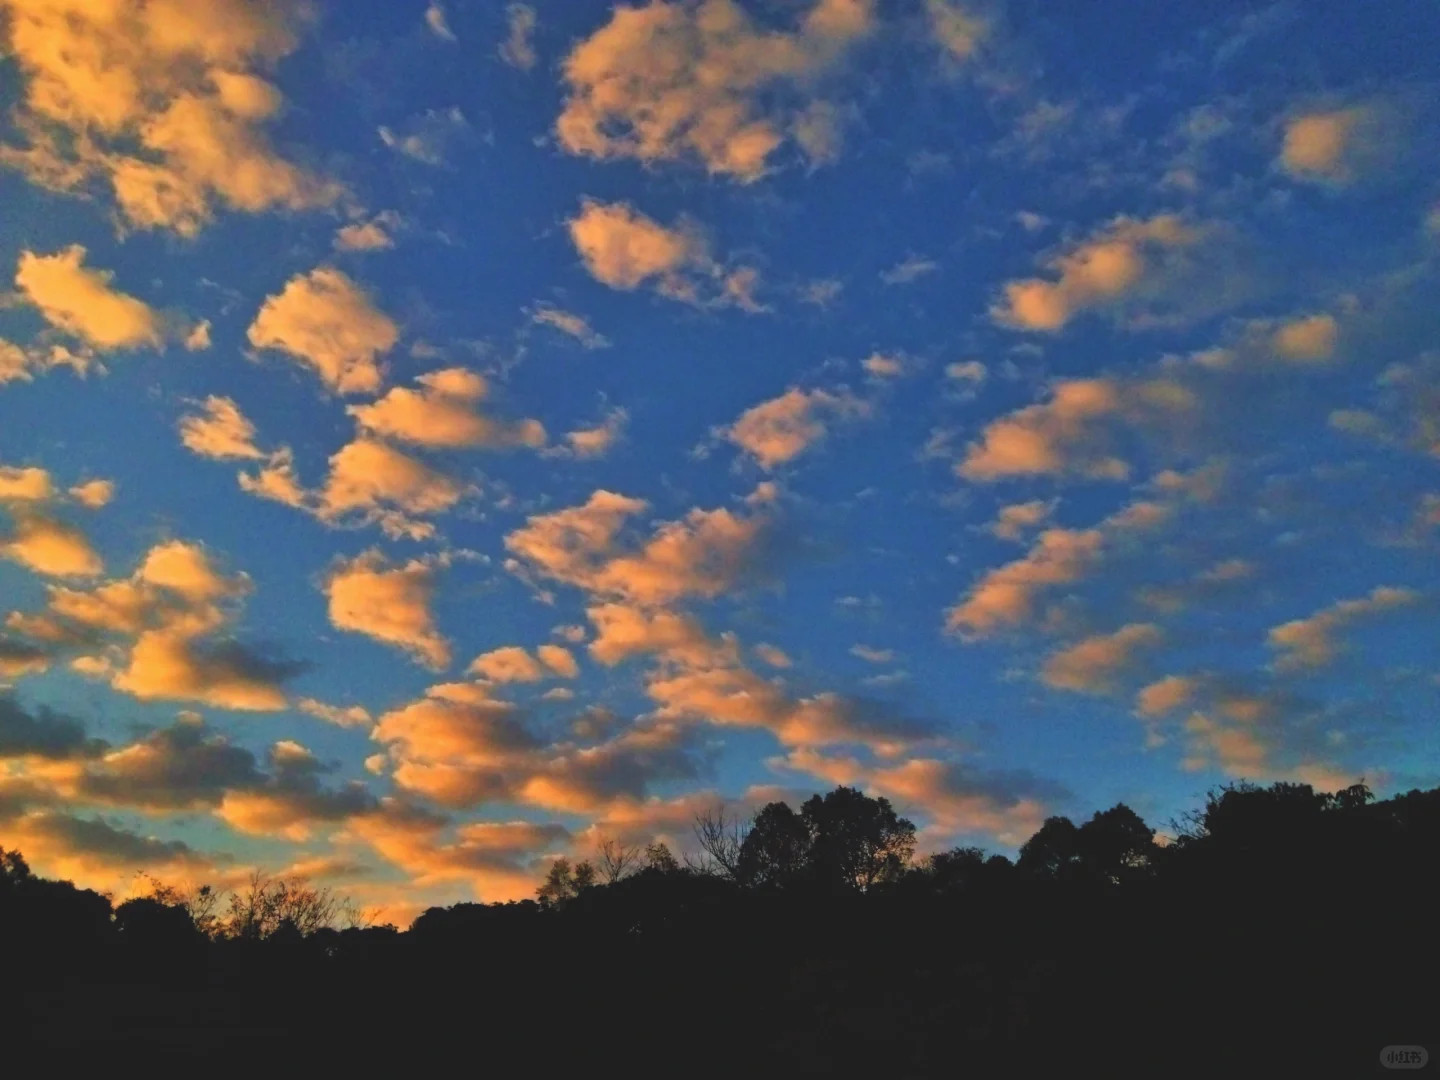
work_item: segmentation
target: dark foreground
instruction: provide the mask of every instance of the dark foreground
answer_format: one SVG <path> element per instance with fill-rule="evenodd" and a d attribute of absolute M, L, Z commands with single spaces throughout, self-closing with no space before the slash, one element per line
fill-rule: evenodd
<path fill-rule="evenodd" d="M 81 929 L 75 902 L 53 892 L 39 908 L 11 897 L 0 909 L 4 937 L 3 1018 L 8 1059 L 153 1070 L 176 1065 L 208 1075 L 293 1075 L 312 1067 L 476 1075 L 854 1076 L 1390 1076 L 1379 1060 L 1383 1046 L 1420 1045 L 1440 1054 L 1440 1000 L 1436 986 L 1440 792 L 1419 792 L 1383 803 L 1302 803 L 1276 788 L 1211 803 L 1208 825 L 1174 849 L 1104 872 L 1075 851 L 1011 863 L 957 856 L 860 892 L 827 890 L 798 879 L 770 888 L 745 888 L 719 875 L 653 868 L 550 904 L 466 905 L 430 911 L 406 934 L 377 928 L 211 940 L 157 922 Z"/>

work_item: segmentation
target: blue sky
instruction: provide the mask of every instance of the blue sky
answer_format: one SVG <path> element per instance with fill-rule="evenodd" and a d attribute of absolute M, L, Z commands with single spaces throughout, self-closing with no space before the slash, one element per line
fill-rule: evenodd
<path fill-rule="evenodd" d="M 721 801 L 742 809 L 845 782 L 887 796 L 915 820 L 929 850 L 967 842 L 1010 851 L 1051 812 L 1081 817 L 1123 799 L 1158 826 L 1227 779 L 1368 782 L 1382 791 L 1436 783 L 1435 555 L 1440 529 L 1440 368 L 1434 302 L 1440 229 L 1434 5 L 1267 4 L 1066 6 L 904 0 L 594 3 L 117 4 L 113 17 L 67 17 L 59 0 L 6 0 L 0 262 L 15 269 L 0 315 L 0 555 L 0 838 L 43 868 L 123 892 L 139 868 L 182 880 L 230 880 L 254 866 L 308 872 L 402 918 L 430 902 L 525 896 L 549 857 L 586 854 L 602 836 L 686 845 L 691 814 Z"/>

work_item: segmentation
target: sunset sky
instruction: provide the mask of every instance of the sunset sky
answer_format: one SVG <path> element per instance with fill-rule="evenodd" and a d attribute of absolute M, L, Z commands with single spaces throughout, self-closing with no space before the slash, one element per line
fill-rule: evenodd
<path fill-rule="evenodd" d="M 554 856 L 586 857 L 600 837 L 688 846 L 693 813 L 723 803 L 739 812 L 846 783 L 888 798 L 917 824 L 922 853 L 968 843 L 1011 854 L 1051 813 L 1083 818 L 1122 799 L 1159 828 L 1218 784 L 1241 778 L 1395 790 L 1440 784 L 1440 574 L 1440 8 L 1430 0 L 1205 4 L 948 0 L 534 0 L 530 5 L 474 0 L 0 0 L 0 840 L 45 873 L 127 895 L 141 869 L 171 881 L 231 883 L 255 868 L 304 873 L 404 922 L 428 904 L 527 897 Z"/>

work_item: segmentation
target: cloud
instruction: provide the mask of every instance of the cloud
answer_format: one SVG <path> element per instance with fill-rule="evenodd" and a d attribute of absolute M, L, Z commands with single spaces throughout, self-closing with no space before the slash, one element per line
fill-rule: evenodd
<path fill-rule="evenodd" d="M 969 61 L 975 56 L 990 34 L 990 26 L 988 22 L 967 10 L 966 6 L 949 0 L 924 0 L 932 35 L 948 57 L 955 61 Z"/>
<path fill-rule="evenodd" d="M 1283 324 L 1274 332 L 1273 341 L 1275 352 L 1284 359 L 1302 363 L 1324 362 L 1330 360 L 1334 355 L 1339 334 L 1338 322 L 1331 314 L 1323 313 L 1314 315 L 1299 317 Z"/>
<path fill-rule="evenodd" d="M 1309 617 L 1288 622 L 1270 629 L 1267 641 L 1278 654 L 1273 664 L 1277 671 L 1296 671 L 1326 667 L 1335 657 L 1339 649 L 1334 636 L 1353 622 L 1414 604 L 1420 599 L 1419 594 L 1410 589 L 1382 586 L 1374 588 L 1366 597 L 1339 601 Z"/>
<path fill-rule="evenodd" d="M 403 535 L 429 535 L 429 526 L 413 529 L 403 521 L 395 521 L 385 508 L 393 507 L 406 514 L 428 515 L 443 512 L 456 504 L 468 491 L 465 486 L 381 441 L 361 436 L 347 444 L 331 457 L 329 475 L 319 498 L 319 512 L 323 520 L 335 522 L 357 512 L 365 523 L 378 522 Z"/>
<path fill-rule="evenodd" d="M 894 651 L 889 649 L 879 649 L 861 644 L 856 644 L 849 650 L 851 654 L 870 663 L 878 664 L 889 663 L 894 659 Z"/>
<path fill-rule="evenodd" d="M 324 581 L 330 621 L 335 628 L 363 634 L 377 641 L 408 651 L 418 662 L 438 671 L 451 663 L 451 646 L 436 628 L 430 608 L 438 563 L 434 561 L 414 560 L 393 568 L 378 551 L 370 551 L 352 560 L 339 562 Z"/>
<path fill-rule="evenodd" d="M 402 221 L 399 215 L 392 211 L 384 211 L 365 221 L 355 221 L 343 226 L 336 232 L 333 243 L 336 250 L 350 252 L 370 252 L 390 249 L 396 245 L 392 231 L 402 225 Z"/>
<path fill-rule="evenodd" d="M 362 727 L 369 728 L 372 724 L 372 718 L 368 710 L 361 706 L 336 706 L 311 698 L 301 698 L 296 704 L 300 711 L 341 727 Z"/>
<path fill-rule="evenodd" d="M 492 682 L 500 683 L 523 682 L 538 682 L 545 678 L 546 672 L 543 666 L 522 647 L 510 646 L 496 649 L 476 657 L 467 670 Z"/>
<path fill-rule="evenodd" d="M 957 474 L 969 480 L 985 483 L 1014 476 L 1074 474 L 1094 479 L 1120 480 L 1129 477 L 1130 465 L 1115 453 L 1115 429 L 1121 426 L 1167 428 L 1196 410 L 1200 401 L 1191 389 L 1165 376 L 1127 379 L 1105 376 L 1059 380 L 1052 386 L 1049 401 L 1025 407 L 990 423 L 956 466 Z"/>
<path fill-rule="evenodd" d="M 1134 670 L 1143 651 L 1154 649 L 1164 640 L 1163 632 L 1155 624 L 1129 624 L 1112 633 L 1095 635 L 1054 653 L 1046 659 L 1041 672 L 1042 681 L 1053 688 L 1093 694 L 1114 692 L 1119 678 Z"/>
<path fill-rule="evenodd" d="M 1200 687 L 1200 681 L 1193 677 L 1169 675 L 1140 689 L 1136 696 L 1136 710 L 1143 718 L 1152 719 L 1163 717 L 1188 704 L 1195 696 Z"/>
<path fill-rule="evenodd" d="M 785 747 L 813 747 L 844 744 L 862 745 L 889 756 L 930 735 L 928 726 L 874 702 L 824 692 L 807 697 L 793 696 L 775 681 L 768 681 L 741 665 L 653 672 L 645 689 L 659 707 L 658 716 L 696 720 L 716 725 L 769 730 Z"/>
<path fill-rule="evenodd" d="M 573 679 L 579 676 L 579 666 L 573 654 L 567 649 L 562 646 L 551 644 L 544 644 L 537 647 L 536 653 L 542 663 L 552 672 L 559 677 L 567 679 Z"/>
<path fill-rule="evenodd" d="M 255 428 L 233 399 L 211 394 L 201 403 L 202 413 L 184 416 L 178 425 L 183 444 L 192 451 L 204 457 L 220 460 L 256 460 L 266 457 L 254 444 Z"/>
<path fill-rule="evenodd" d="M 77 244 L 51 255 L 38 255 L 27 250 L 20 254 L 15 283 L 27 301 L 35 306 L 51 325 L 103 351 L 139 348 L 143 346 L 161 347 L 165 332 L 160 317 L 145 302 L 111 287 L 113 273 L 84 267 L 87 249 Z"/>
<path fill-rule="evenodd" d="M 894 266 L 880 273 L 879 277 L 883 284 L 889 286 L 910 284 L 924 276 L 938 271 L 941 267 L 938 262 L 913 254 Z"/>
<path fill-rule="evenodd" d="M 132 577 L 104 582 L 89 589 L 48 586 L 48 609 L 38 614 L 11 613 L 9 625 L 52 644 L 53 648 L 80 652 L 71 665 L 143 700 L 182 700 L 241 710 L 275 710 L 285 707 L 284 681 L 303 670 L 304 665 L 246 646 L 223 633 L 238 613 L 237 603 L 251 588 L 245 575 L 226 577 L 217 571 L 204 548 L 181 541 L 166 541 L 151 548 Z"/>
<path fill-rule="evenodd" d="M 777 646 L 765 643 L 758 643 L 753 647 L 753 651 L 763 662 L 772 667 L 782 669 L 790 668 L 793 663 L 788 654 Z"/>
<path fill-rule="evenodd" d="M 521 70 L 528 71 L 533 68 L 537 60 L 533 39 L 538 20 L 533 8 L 523 3 L 512 3 L 507 6 L 508 37 L 499 47 L 499 54 L 508 64 Z"/>
<path fill-rule="evenodd" d="M 609 347 L 611 343 L 608 338 L 594 330 L 587 319 L 580 315 L 548 305 L 542 305 L 533 312 L 532 319 L 536 324 L 549 326 L 577 340 L 587 349 L 597 349 Z"/>
<path fill-rule="evenodd" d="M 89 737 L 79 721 L 42 706 L 32 713 L 23 708 L 13 696 L 7 693 L 0 693 L 0 760 L 34 758 L 62 761 L 94 756 L 106 750 L 105 742 Z"/>
<path fill-rule="evenodd" d="M 412 118 L 407 124 L 405 132 L 398 132 L 387 126 L 381 126 L 378 131 L 381 141 L 389 148 L 405 156 L 430 166 L 442 166 L 446 164 L 446 156 L 450 145 L 470 131 L 469 123 L 458 106 L 444 110 L 428 110 L 423 114 Z"/>
<path fill-rule="evenodd" d="M 826 437 L 831 420 L 842 421 L 869 416 L 870 405 L 844 391 L 837 392 L 792 388 L 783 394 L 746 410 L 732 426 L 720 434 L 751 455 L 762 468 L 769 471 L 792 460 Z"/>
<path fill-rule="evenodd" d="M 490 448 L 537 447 L 544 444 L 546 436 L 543 426 L 537 420 L 501 421 L 482 416 L 476 407 L 489 393 L 488 384 L 482 376 L 463 368 L 450 368 L 418 376 L 419 389 L 395 387 L 373 404 L 347 407 L 347 412 L 356 418 L 361 427 L 382 436 L 431 448 Z"/>
<path fill-rule="evenodd" d="M 34 808 L 0 817 L 0 846 L 22 850 L 35 871 L 43 874 L 123 896 L 134 885 L 138 870 L 158 875 L 170 880 L 216 880 L 217 862 L 178 840 L 163 840 L 114 825 L 98 817 L 87 818 L 52 808 Z"/>
<path fill-rule="evenodd" d="M 8 5 L 9 48 L 24 79 L 24 95 L 16 119 L 26 145 L 4 147 L 2 161 L 25 172 L 32 181 L 57 190 L 84 193 L 97 178 L 110 186 L 126 226 L 142 229 L 165 228 L 191 237 L 211 220 L 218 205 L 252 214 L 278 208 L 297 210 L 331 205 L 344 189 L 283 159 L 271 148 L 261 128 L 284 104 L 279 91 L 254 71 L 271 66 L 298 45 L 289 5 L 256 5 L 240 0 L 216 0 L 199 8 L 167 0 L 138 5 L 76 6 L 39 0 L 13 0 Z"/>
<path fill-rule="evenodd" d="M 587 615 L 595 628 L 596 636 L 588 647 L 591 656 L 602 665 L 613 666 L 639 656 L 658 655 L 687 666 L 702 667 L 737 662 L 734 643 L 714 641 L 693 616 L 680 612 L 651 610 L 623 603 L 601 603 L 587 608 Z"/>
<path fill-rule="evenodd" d="M 104 479 L 93 479 L 74 485 L 68 489 L 69 495 L 79 504 L 89 509 L 101 509 L 113 499 L 115 486 L 112 481 Z"/>
<path fill-rule="evenodd" d="M 92 577 L 101 573 L 105 565 L 84 534 L 78 528 L 44 515 L 31 512 L 12 513 L 15 525 L 8 535 L 0 534 L 0 556 L 18 563 L 40 574 L 53 577 Z"/>
<path fill-rule="evenodd" d="M 569 742 L 546 745 L 527 729 L 514 705 L 489 698 L 486 688 L 469 684 L 451 684 L 432 688 L 425 698 L 382 716 L 372 737 L 389 745 L 396 764 L 393 775 L 398 786 L 448 806 L 472 806 L 492 800 L 514 801 L 571 813 L 589 813 L 618 799 L 643 797 L 650 782 L 694 778 L 699 767 L 691 752 L 692 736 L 683 728 L 661 721 L 638 722 L 590 746 Z"/>
<path fill-rule="evenodd" d="M 648 508 L 648 503 L 603 490 L 595 491 L 583 505 L 528 518 L 525 525 L 506 536 L 506 548 L 539 575 L 596 593 L 642 605 L 661 605 L 692 597 L 713 598 L 748 582 L 763 578 L 767 571 L 764 546 L 768 521 L 760 515 L 740 516 L 727 509 L 692 509 L 681 520 L 662 523 L 642 545 L 621 544 L 621 532 L 628 518 Z"/>
<path fill-rule="evenodd" d="M 568 452 L 578 459 L 590 459 L 605 456 L 623 436 L 630 415 L 624 408 L 616 408 L 607 413 L 603 423 L 593 427 L 577 429 L 565 434 Z"/>
<path fill-rule="evenodd" d="M 54 487 L 50 475 L 45 469 L 37 467 L 23 467 L 0 466 L 0 503 L 9 502 L 45 502 L 54 496 Z"/>
<path fill-rule="evenodd" d="M 996 519 L 987 527 L 991 534 L 1001 539 L 1020 541 L 1028 530 L 1037 528 L 1047 522 L 1058 504 L 1058 500 L 1037 500 L 1000 507 Z"/>
<path fill-rule="evenodd" d="M 436 37 L 449 42 L 454 42 L 458 40 L 449 25 L 444 8 L 437 0 L 432 0 L 425 12 L 424 18 L 427 26 Z"/>
<path fill-rule="evenodd" d="M 1280 164 L 1293 178 L 1343 185 L 1353 181 L 1367 158 L 1373 154 L 1377 115 L 1371 108 L 1361 106 L 1329 111 L 1307 113 L 1292 117 L 1285 126 Z"/>
<path fill-rule="evenodd" d="M 1036 596 L 1040 591 L 1079 580 L 1098 561 L 1104 541 L 1102 533 L 1097 529 L 1079 530 L 1052 528 L 1040 533 L 1031 549 L 1024 557 L 985 574 L 970 591 L 966 598 L 946 612 L 946 626 L 950 632 L 972 637 L 983 637 L 1024 622 L 1032 614 Z"/>
<path fill-rule="evenodd" d="M 268 297 L 247 332 L 248 340 L 254 348 L 278 350 L 314 368 L 329 389 L 341 394 L 375 393 L 380 387 L 382 375 L 377 358 L 392 349 L 400 337 L 396 323 L 373 306 L 368 296 L 344 273 L 331 267 L 322 267 L 293 277 L 279 294 Z"/>
<path fill-rule="evenodd" d="M 589 272 L 599 281 L 615 289 L 632 290 L 653 279 L 660 279 L 662 288 L 674 293 L 684 292 L 685 287 L 680 277 L 683 272 L 709 263 L 708 249 L 703 240 L 693 233 L 666 228 L 625 203 L 608 204 L 588 199 L 583 202 L 580 214 L 569 222 L 570 235 Z"/>
<path fill-rule="evenodd" d="M 981 361 L 973 360 L 948 364 L 945 368 L 946 377 L 957 381 L 970 383 L 977 387 L 983 384 L 988 378 L 988 372 L 986 367 Z"/>
<path fill-rule="evenodd" d="M 1205 231 L 1187 225 L 1174 215 L 1160 215 L 1144 220 L 1120 217 L 1086 240 L 1046 261 L 1056 279 L 1034 278 L 1006 283 L 1002 300 L 992 307 L 991 314 L 996 323 L 1016 329 L 1040 332 L 1059 332 L 1075 315 L 1090 309 L 1115 307 L 1127 299 L 1151 297 L 1169 286 L 1178 273 L 1181 253 L 1201 240 Z"/>
<path fill-rule="evenodd" d="M 861 367 L 873 380 L 880 381 L 898 378 L 912 373 L 914 366 L 902 355 L 884 354 L 876 351 L 861 362 Z"/>
<path fill-rule="evenodd" d="M 569 93 L 555 129 L 559 144 L 570 153 L 603 159 L 632 158 L 650 164 L 675 161 L 700 163 L 709 173 L 749 183 L 764 175 L 776 150 L 792 139 L 813 165 L 834 159 L 840 137 L 837 110 L 818 93 L 818 79 L 838 66 L 849 46 L 869 35 L 875 26 L 871 0 L 816 0 L 792 32 L 762 30 L 734 0 L 676 3 L 660 1 L 641 8 L 617 6 L 609 22 L 575 47 L 562 66 Z"/>

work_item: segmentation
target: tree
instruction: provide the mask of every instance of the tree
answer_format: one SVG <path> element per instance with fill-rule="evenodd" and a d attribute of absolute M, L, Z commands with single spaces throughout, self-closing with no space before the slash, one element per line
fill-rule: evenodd
<path fill-rule="evenodd" d="M 912 856 L 915 845 L 915 827 L 909 820 L 898 816 L 886 798 L 870 798 L 854 788 L 840 786 L 823 796 L 817 795 L 803 803 L 800 816 L 810 837 L 809 856 L 813 872 L 823 884 L 866 890 L 879 881 L 897 879 Z"/>
<path fill-rule="evenodd" d="M 687 855 L 687 865 L 698 872 L 738 880 L 741 852 L 751 828 L 750 824 L 729 816 L 722 805 L 714 809 L 695 814 L 693 829 L 701 854 L 693 859 Z"/>
<path fill-rule="evenodd" d="M 662 842 L 656 842 L 647 846 L 645 850 L 645 862 L 647 870 L 662 873 L 675 873 L 680 871 L 680 865 L 666 844 Z"/>
<path fill-rule="evenodd" d="M 1110 809 L 1096 814 L 1075 833 L 1075 846 L 1080 860 L 1088 870 L 1102 879 L 1116 884 L 1143 874 L 1151 867 L 1155 850 L 1154 831 L 1129 807 L 1121 803 Z"/>
<path fill-rule="evenodd" d="M 542 906 L 549 908 L 561 906 L 595 884 L 596 874 L 594 867 L 587 861 L 572 866 L 568 858 L 560 857 L 553 862 L 544 883 L 537 889 L 537 895 Z"/>
<path fill-rule="evenodd" d="M 313 888 L 302 877 L 273 878 L 256 869 L 252 874 L 244 890 L 231 894 L 225 932 L 234 937 L 250 940 L 267 939 L 283 929 L 305 936 L 322 929 L 333 929 L 338 926 L 357 927 L 364 925 L 366 918 L 349 898 L 334 893 L 330 888 Z"/>
<path fill-rule="evenodd" d="M 1078 829 L 1068 817 L 1054 816 L 1046 819 L 1041 828 L 1021 847 L 1017 867 L 1025 873 L 1054 878 L 1066 873 L 1079 857 Z"/>
<path fill-rule="evenodd" d="M 613 884 L 639 869 L 642 857 L 642 849 L 637 845 L 627 845 L 612 839 L 605 839 L 597 844 L 598 876 L 607 884 Z"/>
<path fill-rule="evenodd" d="M 739 850 L 734 876 L 741 884 L 760 887 L 790 884 L 808 867 L 811 850 L 811 834 L 806 821 L 784 802 L 773 802 L 762 808 L 755 816 Z"/>

